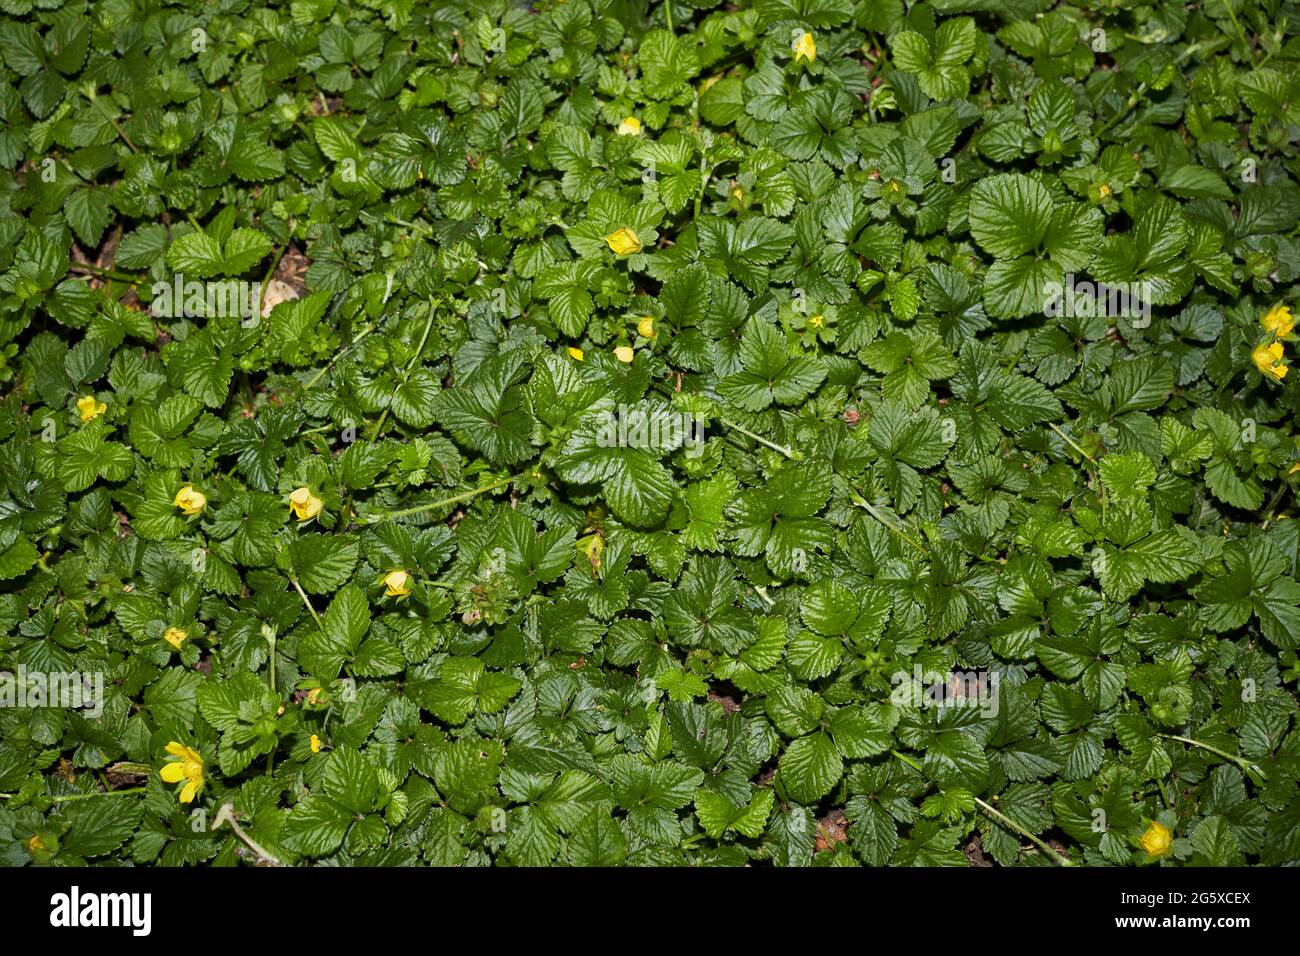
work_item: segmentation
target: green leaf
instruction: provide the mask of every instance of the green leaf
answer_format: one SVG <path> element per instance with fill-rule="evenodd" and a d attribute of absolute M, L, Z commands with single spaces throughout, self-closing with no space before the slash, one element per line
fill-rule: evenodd
<path fill-rule="evenodd" d="M 93 797 L 65 804 L 60 815 L 68 829 L 61 839 L 62 852 L 73 857 L 90 858 L 107 855 L 119 847 L 136 831 L 144 807 L 139 802 L 105 797 Z"/>
<path fill-rule="evenodd" d="M 763 832 L 774 803 L 773 790 L 759 790 L 747 806 L 735 806 L 722 794 L 699 789 L 695 795 L 696 814 L 702 828 L 714 839 L 720 838 L 726 831 L 733 830 L 749 838 L 758 838 Z"/>
<path fill-rule="evenodd" d="M 1052 204 L 1050 194 L 1041 184 L 1021 174 L 999 174 L 982 180 L 972 189 L 969 214 L 971 234 L 984 250 L 999 259 L 1012 259 L 1034 251 L 1042 244 L 1052 224 Z"/>
<path fill-rule="evenodd" d="M 842 775 L 843 767 L 839 751 L 825 733 L 817 733 L 794 741 L 786 748 L 779 765 L 779 779 L 792 799 L 802 803 L 814 802 L 829 792 Z"/>
<path fill-rule="evenodd" d="M 356 563 L 358 555 L 358 546 L 356 541 L 349 538 L 307 534 L 295 540 L 289 547 L 289 554 L 293 570 L 301 585 L 308 593 L 319 594 L 331 593 L 340 587 L 349 577 Z"/>
<path fill-rule="evenodd" d="M 328 678 L 335 677 L 346 662 L 353 657 L 369 629 L 370 612 L 364 592 L 350 584 L 337 592 L 322 619 L 322 625 L 308 633 L 302 643 L 300 654 L 302 664 L 311 673 Z"/>
<path fill-rule="evenodd" d="M 438 718 L 453 725 L 463 724 L 473 712 L 489 714 L 499 711 L 519 689 L 521 683 L 516 679 L 505 675 L 486 672 L 484 664 L 475 658 L 450 658 L 443 663 L 439 680 L 424 695 L 425 706 Z"/>

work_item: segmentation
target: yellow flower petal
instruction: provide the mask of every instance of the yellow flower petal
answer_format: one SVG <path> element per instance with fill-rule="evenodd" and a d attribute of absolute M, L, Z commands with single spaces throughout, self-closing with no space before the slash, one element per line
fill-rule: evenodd
<path fill-rule="evenodd" d="M 321 742 L 319 736 L 313 733 L 310 738 L 310 747 L 313 753 L 319 753 L 321 748 Z"/>
<path fill-rule="evenodd" d="M 639 321 L 637 325 L 637 333 L 644 338 L 649 339 L 654 338 L 656 334 L 653 316 L 644 316 Z"/>
<path fill-rule="evenodd" d="M 167 783 L 178 783 L 183 780 L 187 782 L 178 795 L 180 802 L 188 803 L 193 801 L 204 785 L 204 766 L 202 758 L 195 750 L 173 740 L 166 745 L 166 752 L 174 757 L 180 759 L 171 760 L 159 770 L 160 778 Z"/>
<path fill-rule="evenodd" d="M 611 250 L 618 255 L 631 255 L 640 252 L 643 247 L 638 234 L 628 227 L 624 226 L 603 238 Z"/>
<path fill-rule="evenodd" d="M 405 570 L 398 569 L 389 572 L 380 580 L 386 586 L 385 596 L 401 598 L 410 594 L 411 590 L 409 586 L 410 576 Z"/>
<path fill-rule="evenodd" d="M 206 496 L 188 484 L 176 494 L 174 501 L 175 506 L 181 509 L 185 515 L 190 516 L 199 515 L 206 507 L 207 501 Z"/>
<path fill-rule="evenodd" d="M 1139 842 L 1148 855 L 1154 857 L 1165 855 L 1172 849 L 1172 832 L 1166 827 L 1158 822 L 1152 821 Z"/>
<path fill-rule="evenodd" d="M 626 346 L 621 346 L 614 349 L 615 356 L 620 362 L 627 363 L 631 363 L 634 358 L 634 351 L 632 347 Z"/>
<path fill-rule="evenodd" d="M 98 401 L 93 395 L 87 395 L 77 400 L 76 406 L 80 414 L 80 419 L 83 423 L 88 422 L 107 412 L 107 404 Z"/>
<path fill-rule="evenodd" d="M 567 354 L 575 360 L 580 362 L 584 360 L 584 353 L 582 349 L 571 346 L 567 348 Z"/>
<path fill-rule="evenodd" d="M 811 33 L 806 32 L 794 42 L 793 47 L 795 63 L 801 60 L 806 60 L 811 63 L 816 60 L 817 50 L 815 41 Z"/>
<path fill-rule="evenodd" d="M 323 503 L 321 499 L 312 494 L 308 487 L 302 486 L 291 492 L 289 496 L 290 508 L 291 513 L 301 522 L 307 521 L 317 516 L 323 508 Z"/>
<path fill-rule="evenodd" d="M 201 761 L 201 757 L 192 749 L 178 742 L 172 741 L 166 745 L 165 749 L 167 753 L 184 759 Z"/>
<path fill-rule="evenodd" d="M 1261 323 L 1264 329 L 1279 337 L 1285 336 L 1291 333 L 1295 325 L 1294 319 L 1288 306 L 1279 304 L 1275 306 L 1262 318 Z"/>
<path fill-rule="evenodd" d="M 605 545 L 603 537 L 599 534 L 591 534 L 585 538 L 579 539 L 576 543 L 577 550 L 585 555 L 594 572 L 599 572 L 602 562 L 602 555 Z"/>
<path fill-rule="evenodd" d="M 1284 346 L 1279 342 L 1274 342 L 1270 344 L 1261 344 L 1252 351 L 1252 360 L 1262 374 L 1279 381 L 1283 379 L 1288 371 L 1288 367 L 1284 360 Z"/>
<path fill-rule="evenodd" d="M 187 632 L 181 628 L 173 627 L 169 627 L 163 636 L 163 639 L 174 648 L 179 651 L 182 647 L 184 642 L 188 637 Z"/>
<path fill-rule="evenodd" d="M 619 125 L 617 131 L 619 135 L 640 135 L 642 127 L 639 119 L 632 117 L 626 117 Z"/>

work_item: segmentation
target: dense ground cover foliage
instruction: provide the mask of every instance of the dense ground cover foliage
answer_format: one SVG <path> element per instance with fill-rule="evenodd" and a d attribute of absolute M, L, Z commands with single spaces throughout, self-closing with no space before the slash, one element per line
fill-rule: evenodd
<path fill-rule="evenodd" d="M 1300 734 L 1295 727 L 1300 617 L 1296 353 L 1300 12 L 1293 3 L 998 0 L 704 0 L 160 2 L 1 0 L 0 60 L 0 856 L 7 865 L 101 863 L 1000 865 L 1300 863 Z"/>

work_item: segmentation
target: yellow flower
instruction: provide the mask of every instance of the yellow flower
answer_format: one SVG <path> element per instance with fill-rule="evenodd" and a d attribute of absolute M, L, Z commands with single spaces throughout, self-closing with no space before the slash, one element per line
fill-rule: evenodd
<path fill-rule="evenodd" d="M 199 514 L 205 509 L 207 502 L 206 496 L 188 484 L 176 494 L 174 501 L 175 506 L 181 509 L 186 516 L 194 516 Z"/>
<path fill-rule="evenodd" d="M 582 349 L 576 347 L 570 346 L 567 350 L 568 355 L 575 360 L 580 362 L 584 360 L 584 353 Z"/>
<path fill-rule="evenodd" d="M 290 511 L 301 522 L 307 521 L 318 515 L 322 509 L 323 503 L 320 499 L 312 494 L 308 487 L 304 486 L 296 489 L 289 494 Z"/>
<path fill-rule="evenodd" d="M 605 545 L 604 538 L 599 533 L 594 533 L 577 541 L 576 546 L 578 551 L 585 556 L 595 574 L 599 572 L 602 562 L 602 556 Z"/>
<path fill-rule="evenodd" d="M 385 596 L 401 598 L 410 594 L 411 590 L 409 586 L 410 576 L 405 570 L 392 570 L 380 580 L 386 586 Z"/>
<path fill-rule="evenodd" d="M 744 197 L 744 189 L 739 185 L 734 185 L 730 191 L 730 198 L 734 200 L 737 204 L 743 203 Z"/>
<path fill-rule="evenodd" d="M 1098 188 L 1099 198 L 1105 199 L 1111 196 L 1113 191 L 1107 183 L 1102 183 Z"/>
<path fill-rule="evenodd" d="M 618 255 L 624 256 L 639 253 L 643 247 L 637 233 L 628 227 L 624 226 L 603 238 L 611 250 Z"/>
<path fill-rule="evenodd" d="M 1288 476 L 1296 473 L 1300 471 L 1300 462 L 1296 462 L 1288 471 Z"/>
<path fill-rule="evenodd" d="M 200 753 L 176 741 L 167 743 L 166 752 L 176 758 L 164 765 L 160 771 L 162 781 L 171 784 L 187 781 L 179 793 L 179 802 L 184 803 L 191 803 L 204 786 L 204 763 Z"/>
<path fill-rule="evenodd" d="M 617 129 L 618 135 L 640 135 L 642 126 L 638 118 L 632 117 L 626 117 L 620 124 Z"/>
<path fill-rule="evenodd" d="M 620 362 L 627 363 L 631 363 L 634 358 L 634 351 L 632 347 L 628 346 L 619 346 L 614 349 L 615 356 Z"/>
<path fill-rule="evenodd" d="M 319 753 L 321 748 L 321 742 L 319 736 L 313 733 L 310 738 L 310 747 L 313 753 Z"/>
<path fill-rule="evenodd" d="M 821 328 L 824 324 L 824 316 L 819 314 L 813 316 L 808 319 L 808 326 L 815 328 Z"/>
<path fill-rule="evenodd" d="M 169 627 L 163 635 L 163 639 L 175 649 L 179 651 L 188 637 L 188 633 L 183 629 L 175 627 Z"/>
<path fill-rule="evenodd" d="M 811 33 L 806 32 L 793 43 L 794 57 L 795 63 L 802 59 L 812 63 L 816 58 L 817 50 L 814 38 Z"/>
<path fill-rule="evenodd" d="M 1284 305 L 1276 305 L 1262 318 L 1261 323 L 1266 330 L 1279 337 L 1290 334 L 1295 324 L 1290 308 Z"/>
<path fill-rule="evenodd" d="M 1172 832 L 1166 827 L 1158 822 L 1152 821 L 1140 840 L 1140 844 L 1150 857 L 1159 857 L 1169 853 L 1172 846 Z"/>
<path fill-rule="evenodd" d="M 1255 348 L 1252 354 L 1253 361 L 1262 374 L 1279 381 L 1283 379 L 1288 371 L 1288 367 L 1283 359 L 1284 347 L 1279 341 L 1266 345 L 1260 345 Z"/>
<path fill-rule="evenodd" d="M 653 316 L 648 315 L 641 318 L 637 325 L 637 333 L 644 338 L 649 339 L 654 338 L 656 334 Z"/>
<path fill-rule="evenodd" d="M 107 404 L 98 401 L 93 395 L 88 395 L 81 398 L 75 403 L 80 414 L 80 418 L 83 423 L 89 422 L 103 414 L 107 411 Z"/>

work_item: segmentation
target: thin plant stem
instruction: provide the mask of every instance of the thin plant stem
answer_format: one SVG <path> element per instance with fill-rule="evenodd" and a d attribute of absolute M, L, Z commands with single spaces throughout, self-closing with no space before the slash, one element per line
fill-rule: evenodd
<path fill-rule="evenodd" d="M 521 474 L 508 477 L 460 494 L 426 504 L 395 511 L 358 516 L 357 520 L 362 524 L 370 524 L 429 511 L 471 499 L 481 494 L 496 490 L 525 476 Z"/>
<path fill-rule="evenodd" d="M 1148 84 L 1144 81 L 1131 93 L 1122 109 L 1118 111 L 1098 129 L 1095 135 L 1098 139 L 1136 106 L 1147 92 Z M 1196 52 L 1200 48 L 1200 43 L 1196 42 L 1187 47 L 1175 60 L 1175 65 L 1180 65 L 1187 58 Z"/>
<path fill-rule="evenodd" d="M 417 349 L 404 370 L 401 381 L 393 392 L 393 397 L 405 385 L 422 355 L 436 315 L 436 308 L 431 303 L 428 317 Z M 384 424 L 391 409 L 391 397 L 389 407 L 385 408 L 377 424 L 373 437 L 377 440 L 382 432 Z"/>
<path fill-rule="evenodd" d="M 289 240 L 286 240 L 275 255 L 271 264 L 265 274 L 260 286 L 257 305 L 259 318 L 264 307 L 267 289 L 289 245 Z"/>
<path fill-rule="evenodd" d="M 763 445 L 782 454 L 787 458 L 794 461 L 802 461 L 802 455 L 798 452 L 769 440 L 726 418 L 719 419 L 723 425 L 742 434 Z"/>
<path fill-rule="evenodd" d="M 87 263 L 72 263 L 69 267 L 69 271 L 91 275 L 99 278 L 112 279 L 125 282 L 131 286 L 137 286 L 144 280 L 140 277 L 121 272 L 117 270 L 103 268 Z"/>
<path fill-rule="evenodd" d="M 139 150 L 125 132 L 117 120 L 113 118 L 105 108 L 97 95 L 91 94 L 90 101 L 106 120 L 111 124 L 125 144 L 130 148 L 133 153 L 139 154 Z"/>
<path fill-rule="evenodd" d="M 317 384 L 324 375 L 361 343 L 364 339 L 376 330 L 377 326 L 373 323 L 366 326 L 348 345 L 341 349 L 331 361 L 314 375 L 305 385 L 305 390 L 309 390 Z"/>
<path fill-rule="evenodd" d="M 1248 40 L 1232 6 L 1232 0 L 1224 0 L 1224 5 L 1228 13 L 1230 19 L 1249 57 L 1250 49 Z M 1254 56 L 1251 56 L 1252 61 Z"/>
<path fill-rule="evenodd" d="M 1266 506 L 1264 512 L 1266 516 L 1261 526 L 1265 531 L 1276 517 L 1275 510 L 1281 500 L 1290 489 L 1288 485 L 1283 483 Z"/>
<path fill-rule="evenodd" d="M 233 804 L 227 803 L 221 807 L 212 823 L 211 830 L 215 831 L 224 823 L 229 824 L 236 837 L 258 856 L 259 860 L 273 866 L 280 867 L 285 865 L 282 861 L 257 843 L 242 829 L 235 818 Z"/>
<path fill-rule="evenodd" d="M 980 798 L 974 797 L 975 803 L 990 816 L 998 822 L 1011 829 L 1028 839 L 1036 846 L 1045 852 L 1059 865 L 1063 867 L 1071 867 L 1075 865 L 1072 860 L 1061 854 L 1044 841 Z"/>
<path fill-rule="evenodd" d="M 1086 451 L 1052 422 L 1047 422 L 1048 426 L 1069 445 L 1089 462 L 1096 465 L 1097 461 L 1091 454 Z"/>
<path fill-rule="evenodd" d="M 854 490 L 852 500 L 854 504 L 864 509 L 889 530 L 897 535 L 921 553 L 928 555 L 928 551 L 923 544 L 908 534 L 875 507 L 862 495 Z"/>
<path fill-rule="evenodd" d="M 923 769 L 921 764 L 912 758 L 895 749 L 891 749 L 891 754 L 918 772 L 923 774 Z"/>
<path fill-rule="evenodd" d="M 1262 780 L 1268 780 L 1265 772 L 1256 764 L 1244 758 L 1227 752 L 1206 743 L 1192 738 L 1179 735 L 1163 734 L 1158 734 L 1161 738 L 1178 741 L 1193 746 L 1198 747 L 1232 762 L 1246 772 L 1257 773 Z"/>
<path fill-rule="evenodd" d="M 68 802 L 99 797 L 107 797 L 144 792 L 148 788 L 142 787 L 126 788 L 114 790 L 99 791 L 88 793 L 52 796 L 45 798 L 54 803 Z M 0 794 L 0 799 L 11 799 L 19 794 Z"/>
<path fill-rule="evenodd" d="M 293 586 L 300 596 L 310 613 L 318 628 L 323 628 L 322 622 L 318 614 L 315 610 L 305 592 L 302 588 L 296 576 L 290 575 L 290 580 Z"/>
<path fill-rule="evenodd" d="M 147 788 L 143 786 L 132 788 L 126 788 L 118 790 L 108 790 L 101 793 L 97 792 L 93 793 L 55 796 L 50 798 L 52 802 L 65 802 L 96 797 L 117 796 L 117 795 L 139 793 L 144 792 Z"/>
<path fill-rule="evenodd" d="M 1073 866 L 1074 862 L 1061 854 L 1045 842 L 980 798 L 974 797 L 976 804 L 994 819 L 1028 839 L 1045 852 L 1056 862 L 1063 867 Z M 891 754 L 920 773 L 924 772 L 920 763 L 895 749 L 891 749 Z"/>

